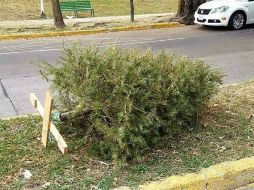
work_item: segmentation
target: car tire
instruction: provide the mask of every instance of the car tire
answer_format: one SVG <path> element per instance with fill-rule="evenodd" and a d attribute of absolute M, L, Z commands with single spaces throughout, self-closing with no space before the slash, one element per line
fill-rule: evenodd
<path fill-rule="evenodd" d="M 230 18 L 228 26 L 231 30 L 239 30 L 243 29 L 246 25 L 246 15 L 245 17 L 244 13 L 240 12 L 235 12 Z"/>

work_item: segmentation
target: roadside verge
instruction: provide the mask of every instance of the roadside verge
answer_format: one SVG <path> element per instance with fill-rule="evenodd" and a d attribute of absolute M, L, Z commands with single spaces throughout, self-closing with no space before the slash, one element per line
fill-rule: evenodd
<path fill-rule="evenodd" d="M 39 189 L 46 182 L 51 182 L 50 188 L 55 189 L 59 188 L 59 184 L 54 183 L 58 178 L 58 176 L 64 173 L 63 179 L 67 179 L 74 178 L 73 183 L 70 184 L 69 180 L 62 181 L 60 185 L 70 188 L 77 187 L 85 189 L 105 185 L 108 189 L 122 186 L 128 186 L 147 189 L 159 189 L 180 190 L 219 189 L 232 190 L 236 187 L 244 186 L 245 190 L 249 187 L 248 183 L 253 183 L 253 154 L 254 150 L 253 141 L 254 136 L 253 129 L 253 122 L 254 82 L 250 81 L 236 85 L 224 86 L 212 100 L 208 107 L 207 117 L 204 120 L 204 126 L 192 132 L 187 132 L 182 134 L 179 140 L 170 142 L 170 147 L 162 147 L 147 154 L 146 161 L 139 163 L 133 163 L 125 167 L 119 171 L 115 171 L 114 166 L 110 164 L 110 167 L 105 175 L 98 179 L 96 174 L 105 172 L 107 166 L 96 161 L 88 162 L 88 158 L 87 151 L 84 151 L 83 136 L 73 139 L 73 136 L 81 133 L 79 131 L 73 134 L 66 130 L 65 138 L 73 147 L 69 154 L 63 157 L 61 153 L 52 146 L 49 150 L 45 150 L 38 139 L 41 135 L 41 130 L 37 126 L 42 124 L 38 117 L 23 118 L 6 121 L 0 120 L 0 139 L 0 143 L 4 148 L 1 157 L 2 165 L 5 171 L 0 182 L 2 188 L 6 189 L 20 183 L 20 177 L 22 174 L 20 168 L 26 166 L 30 169 L 32 174 L 36 174 L 30 180 L 23 184 L 22 188 L 29 188 L 37 184 Z M 65 170 L 71 167 L 76 167 L 75 176 L 71 173 Z M 188 174 L 189 172 L 200 171 L 200 168 L 207 168 L 200 172 Z M 163 176 L 181 175 L 166 178 L 162 179 Z M 15 161 L 24 156 L 25 158 L 16 163 Z M 230 160 L 239 160 L 231 162 L 223 162 Z M 124 187 L 120 189 L 128 190 L 128 187 Z M 84 168 L 89 168 L 85 173 Z M 213 165 L 217 163 L 223 163 L 218 165 Z M 57 166 L 58 170 L 54 170 Z M 30 164 L 27 164 L 27 159 Z M 82 185 L 80 181 L 84 182 Z"/>
<path fill-rule="evenodd" d="M 193 190 L 225 190 L 234 189 L 254 182 L 254 156 L 249 158 L 245 158 L 237 161 L 225 162 L 210 167 L 206 169 L 201 170 L 199 173 L 195 173 L 187 174 L 183 176 L 172 176 L 160 181 L 150 183 L 150 184 L 141 185 L 139 189 L 146 190 L 180 190 L 184 189 Z"/>
<path fill-rule="evenodd" d="M 169 28 L 173 28 L 181 26 L 181 24 L 177 22 L 172 22 L 168 23 L 159 23 L 143 25 L 139 25 L 129 26 L 119 27 L 99 29 L 86 30 L 74 31 L 64 31 L 54 32 L 36 33 L 16 34 L 10 35 L 12 34 L 6 35 L 0 35 L 0 39 L 1 41 L 6 40 L 27 39 L 39 38 L 52 37 L 68 36 L 83 35 L 87 35 L 100 33 L 115 32 L 126 31 L 143 30 L 154 29 Z"/>

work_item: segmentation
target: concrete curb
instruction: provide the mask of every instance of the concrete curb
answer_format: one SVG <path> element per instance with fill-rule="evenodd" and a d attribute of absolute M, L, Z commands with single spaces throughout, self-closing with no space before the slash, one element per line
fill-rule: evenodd
<path fill-rule="evenodd" d="M 254 156 L 249 158 L 245 158 L 237 161 L 226 162 L 216 165 L 210 167 L 206 169 L 201 170 L 199 173 L 195 173 L 187 174 L 183 176 L 172 176 L 160 181 L 150 183 L 150 184 L 141 185 L 139 188 L 142 190 L 230 190 L 235 189 L 254 182 Z"/>
<path fill-rule="evenodd" d="M 254 190 L 254 184 L 249 184 L 245 186 L 240 188 L 234 189 L 237 190 Z"/>
<path fill-rule="evenodd" d="M 100 33 L 115 32 L 126 31 L 143 30 L 154 29 L 169 28 L 173 28 L 181 26 L 181 24 L 177 22 L 172 22 L 168 23 L 160 23 L 144 25 L 129 26 L 119 27 L 104 29 L 83 30 L 79 31 L 66 31 L 54 32 L 40 33 L 22 34 L 4 35 L 0 35 L 0 41 L 8 40 L 25 39 L 43 38 L 48 37 L 70 36 L 81 35 L 88 35 Z"/>

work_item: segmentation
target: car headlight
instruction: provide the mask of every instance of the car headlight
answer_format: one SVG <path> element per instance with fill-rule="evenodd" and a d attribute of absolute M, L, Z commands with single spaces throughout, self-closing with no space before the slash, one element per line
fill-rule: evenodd
<path fill-rule="evenodd" d="M 210 14 L 218 13 L 222 13 L 228 10 L 229 8 L 229 6 L 223 6 L 216 8 L 212 9 L 211 13 Z"/>

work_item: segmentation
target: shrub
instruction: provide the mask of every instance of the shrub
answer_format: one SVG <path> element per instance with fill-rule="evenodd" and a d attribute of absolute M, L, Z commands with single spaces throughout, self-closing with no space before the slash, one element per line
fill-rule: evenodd
<path fill-rule="evenodd" d="M 216 90 L 218 86 L 222 81 L 222 75 L 217 71 L 212 69 L 207 65 L 203 63 L 203 61 L 175 55 L 162 52 L 154 54 L 149 50 L 144 51 L 136 49 L 132 50 L 122 50 L 118 48 L 112 47 L 105 50 L 99 50 L 95 48 L 84 48 L 78 45 L 66 49 L 58 63 L 61 66 L 52 66 L 46 63 L 42 64 L 42 72 L 47 78 L 51 80 L 52 89 L 58 94 L 58 99 L 62 110 L 72 111 L 74 119 L 73 123 L 86 127 L 92 136 L 93 145 L 99 150 L 97 153 L 104 155 L 120 163 L 123 163 L 130 159 L 141 160 L 143 153 L 155 145 L 161 140 L 173 134 L 183 128 L 191 128 L 200 124 L 203 111 L 208 101 Z"/>

